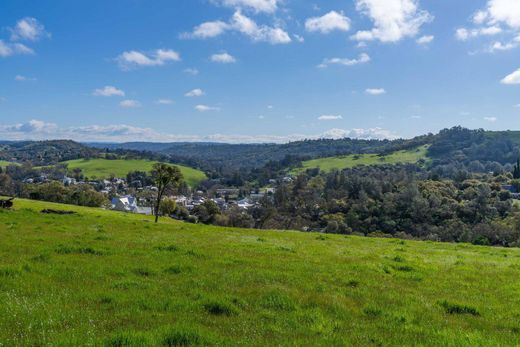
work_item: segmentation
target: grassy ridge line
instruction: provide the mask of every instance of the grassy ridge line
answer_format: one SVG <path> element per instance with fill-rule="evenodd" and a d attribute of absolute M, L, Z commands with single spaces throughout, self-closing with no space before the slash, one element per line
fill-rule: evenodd
<path fill-rule="evenodd" d="M 153 165 L 157 162 L 153 161 L 135 159 L 133 160 L 127 160 L 121 159 L 117 160 L 97 159 L 79 159 L 63 162 L 68 164 L 69 169 L 80 168 L 87 177 L 106 178 L 112 175 L 119 177 L 125 177 L 131 171 L 141 171 L 150 172 Z M 186 182 L 191 186 L 196 186 L 207 178 L 203 172 L 186 166 L 175 164 L 171 164 L 178 167 L 181 171 Z"/>
<path fill-rule="evenodd" d="M 157 225 L 147 222 L 150 218 L 102 210 L 16 199 L 15 211 L 0 211 L 0 339 L 6 345 L 106 345 L 110 346 L 203 345 L 279 345 L 281 341 L 298 346 L 402 345 L 505 346 L 520 344 L 518 289 L 520 285 L 520 250 L 448 244 L 326 235 L 310 233 L 246 230 L 186 224 L 164 219 Z M 78 215 L 57 216 L 38 213 L 43 208 L 76 210 Z"/>
<path fill-rule="evenodd" d="M 340 170 L 362 165 L 380 165 L 387 164 L 410 163 L 415 163 L 422 159 L 426 159 L 427 152 L 429 145 L 424 145 L 416 149 L 399 151 L 390 154 L 382 157 L 377 154 L 362 154 L 333 157 L 321 158 L 302 162 L 303 167 L 294 169 L 292 172 L 296 174 L 305 170 L 310 169 L 318 168 L 322 171 L 327 172 L 334 170 Z"/>

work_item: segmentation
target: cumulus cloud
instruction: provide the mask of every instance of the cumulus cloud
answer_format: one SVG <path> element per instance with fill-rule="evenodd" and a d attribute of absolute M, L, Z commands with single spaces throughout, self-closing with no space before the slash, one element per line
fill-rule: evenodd
<path fill-rule="evenodd" d="M 366 93 L 370 95 L 379 95 L 386 94 L 386 90 L 382 88 L 369 88 L 365 90 Z"/>
<path fill-rule="evenodd" d="M 169 62 L 181 60 L 179 53 L 173 50 L 168 49 L 166 50 L 162 49 L 158 49 L 150 53 L 145 53 L 138 51 L 133 50 L 124 52 L 116 58 L 117 61 L 122 69 L 125 70 L 138 67 L 155 66 L 160 66 L 164 65 Z"/>
<path fill-rule="evenodd" d="M 200 112 L 218 111 L 220 111 L 220 108 L 218 107 L 213 107 L 205 105 L 197 105 L 193 108 L 196 110 Z"/>
<path fill-rule="evenodd" d="M 517 0 L 488 0 L 485 7 L 475 12 L 470 20 L 475 27 L 471 29 L 463 28 L 458 28 L 455 35 L 457 39 L 463 41 L 481 36 L 490 36 L 500 34 L 508 38 L 506 43 L 501 42 L 493 44 L 491 48 L 485 51 L 493 52 L 503 50 L 508 50 L 517 47 L 519 42 L 517 38 L 520 33 L 520 2 Z"/>
<path fill-rule="evenodd" d="M 369 41 L 378 40 L 382 42 L 397 42 L 407 37 L 414 37 L 419 33 L 420 29 L 423 25 L 432 21 L 433 17 L 429 12 L 419 9 L 419 4 L 417 0 L 356 0 L 356 9 L 363 14 L 369 17 L 374 22 L 374 27 L 370 30 L 362 30 L 353 35 L 352 39 L 360 41 Z"/>
<path fill-rule="evenodd" d="M 195 27 L 192 33 L 185 33 L 181 35 L 181 37 L 188 38 L 192 37 L 193 38 L 199 38 L 203 39 L 216 37 L 222 34 L 230 28 L 229 24 L 221 21 L 214 21 L 210 22 L 206 22 L 199 25 Z"/>
<path fill-rule="evenodd" d="M 353 59 L 343 58 L 328 58 L 323 60 L 321 64 L 318 65 L 318 68 L 325 68 L 331 65 L 337 65 L 350 66 L 367 63 L 371 61 L 371 59 L 369 55 L 365 53 L 361 53 L 358 58 Z"/>
<path fill-rule="evenodd" d="M 228 23 L 217 21 L 203 23 L 195 28 L 191 33 L 185 33 L 181 34 L 181 38 L 198 38 L 202 39 L 215 37 L 221 35 L 227 31 L 234 31 L 239 32 L 247 36 L 254 41 L 261 42 L 267 42 L 271 44 L 286 44 L 292 41 L 289 34 L 280 27 L 272 27 L 265 25 L 259 25 L 252 19 L 244 14 L 239 10 L 237 10 Z"/>
<path fill-rule="evenodd" d="M 186 97 L 197 97 L 204 96 L 205 94 L 205 93 L 202 89 L 196 88 L 198 89 L 194 89 L 186 93 L 185 94 Z"/>
<path fill-rule="evenodd" d="M 416 40 L 417 44 L 422 45 L 427 45 L 434 41 L 434 36 L 432 35 L 425 35 Z"/>
<path fill-rule="evenodd" d="M 278 0 L 213 0 L 213 2 L 229 7 L 241 9 L 249 9 L 254 11 L 258 13 L 260 12 L 269 13 L 274 13 L 278 8 L 278 4 L 282 1 Z"/>
<path fill-rule="evenodd" d="M 232 143 L 284 143 L 306 139 L 318 139 L 322 138 L 337 139 L 348 137 L 362 139 L 395 139 L 400 137 L 393 132 L 382 128 L 354 129 L 331 129 L 320 134 L 309 135 L 301 134 L 292 134 L 279 136 L 273 135 L 241 135 L 225 134 L 199 135 L 187 135 L 162 133 L 152 129 L 122 124 L 110 125 L 92 125 L 73 127 L 60 127 L 54 123 L 50 123 L 39 120 L 31 120 L 30 122 L 11 125 L 0 125 L 0 137 L 7 140 L 34 140 L 57 139 L 73 139 L 77 141 L 92 142 L 116 142 L 139 141 L 162 142 L 209 142 Z"/>
<path fill-rule="evenodd" d="M 18 41 L 22 40 L 35 41 L 39 40 L 43 38 L 50 37 L 50 33 L 46 32 L 44 25 L 35 18 L 31 17 L 26 17 L 19 20 L 16 24 L 14 28 L 10 28 L 12 41 Z"/>
<path fill-rule="evenodd" d="M 343 14 L 335 11 L 332 11 L 320 17 L 313 17 L 306 20 L 305 25 L 306 30 L 310 32 L 320 32 L 325 34 L 329 33 L 333 31 L 349 31 L 351 26 L 350 19 Z"/>
<path fill-rule="evenodd" d="M 499 119 L 496 117 L 484 117 L 483 119 L 488 122 L 489 122 L 493 123 L 497 121 Z"/>
<path fill-rule="evenodd" d="M 520 84 L 520 68 L 503 78 L 501 81 L 502 84 L 511 85 L 513 85 Z"/>
<path fill-rule="evenodd" d="M 322 115 L 318 117 L 318 120 L 323 121 L 330 121 L 337 120 L 341 120 L 344 118 L 340 115 Z"/>
<path fill-rule="evenodd" d="M 211 61 L 218 63 L 227 64 L 234 63 L 236 62 L 236 58 L 226 52 L 224 52 L 217 54 L 213 54 L 210 59 L 211 59 Z"/>
<path fill-rule="evenodd" d="M 21 43 L 11 43 L 0 40 L 0 57 L 7 57 L 17 55 L 30 55 L 34 54 L 34 50 Z"/>
<path fill-rule="evenodd" d="M 124 97 L 125 96 L 125 92 L 124 91 L 113 86 L 104 86 L 106 87 L 95 89 L 92 94 L 95 96 L 111 97 L 112 96 L 120 96 Z"/>
<path fill-rule="evenodd" d="M 141 103 L 139 101 L 130 99 L 125 100 L 121 101 L 119 105 L 123 108 L 136 108 L 141 107 Z"/>

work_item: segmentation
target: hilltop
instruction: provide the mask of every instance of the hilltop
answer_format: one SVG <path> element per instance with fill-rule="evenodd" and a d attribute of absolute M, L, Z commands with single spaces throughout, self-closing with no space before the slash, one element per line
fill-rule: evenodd
<path fill-rule="evenodd" d="M 198 345 L 276 345 L 285 340 L 297 345 L 347 346 L 352 345 L 404 345 L 506 346 L 520 344 L 520 332 L 517 288 L 520 284 L 520 250 L 476 246 L 310 233 L 249 230 L 185 224 L 167 218 L 154 225 L 148 217 L 94 209 L 16 199 L 15 210 L 0 210 L 0 341 L 7 345 L 102 345 L 113 346 Z M 52 215 L 39 213 L 44 208 L 76 211 L 73 215 Z"/>

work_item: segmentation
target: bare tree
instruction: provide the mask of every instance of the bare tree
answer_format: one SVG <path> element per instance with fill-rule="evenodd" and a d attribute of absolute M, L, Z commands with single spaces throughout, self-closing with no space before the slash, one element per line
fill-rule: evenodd
<path fill-rule="evenodd" d="M 158 163 L 153 166 L 152 173 L 152 177 L 154 182 L 158 189 L 154 209 L 155 220 L 156 224 L 158 221 L 160 210 L 160 205 L 166 191 L 175 187 L 179 185 L 179 184 L 183 179 L 182 173 L 180 171 L 177 167 L 168 165 L 163 163 Z"/>

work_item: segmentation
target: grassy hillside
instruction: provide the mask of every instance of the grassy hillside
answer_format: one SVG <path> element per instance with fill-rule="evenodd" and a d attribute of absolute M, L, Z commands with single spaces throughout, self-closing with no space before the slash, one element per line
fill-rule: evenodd
<path fill-rule="evenodd" d="M 398 151 L 383 157 L 376 154 L 364 154 L 322 158 L 303 162 L 303 167 L 293 170 L 293 174 L 304 171 L 308 169 L 318 168 L 325 172 L 329 172 L 335 169 L 341 170 L 342 169 L 350 168 L 361 165 L 376 165 L 387 164 L 410 163 L 415 163 L 421 159 L 426 159 L 428 144 L 412 150 Z"/>
<path fill-rule="evenodd" d="M 0 340 L 4 346 L 27 345 L 85 346 L 90 345 L 125 346 L 251 345 L 338 346 L 435 346 L 507 346 L 520 344 L 520 250 L 422 242 L 324 235 L 310 233 L 245 230 L 185 224 L 165 219 L 155 226 L 148 217 L 122 214 L 109 211 L 18 200 L 13 211 L 0 211 Z M 39 212 L 42 208 L 57 208 L 78 211 L 76 215 L 46 215 Z"/>
<path fill-rule="evenodd" d="M 113 175 L 120 177 L 126 177 L 127 173 L 131 171 L 151 171 L 152 166 L 157 162 L 145 160 L 117 160 L 95 159 L 81 159 L 77 160 L 65 161 L 68 165 L 69 169 L 80 168 L 87 177 L 107 178 Z M 176 165 L 181 171 L 186 182 L 191 186 L 195 186 L 202 181 L 206 179 L 206 175 L 201 171 L 181 165 Z"/>
<path fill-rule="evenodd" d="M 10 165 L 18 165 L 20 164 L 12 162 L 0 160 L 0 167 L 6 167 Z"/>

